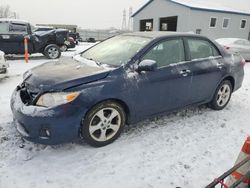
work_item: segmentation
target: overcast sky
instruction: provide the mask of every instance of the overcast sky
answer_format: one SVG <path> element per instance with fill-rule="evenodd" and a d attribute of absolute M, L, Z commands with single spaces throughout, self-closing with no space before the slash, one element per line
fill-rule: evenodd
<path fill-rule="evenodd" d="M 127 10 L 127 16 L 129 7 L 132 6 L 134 12 L 148 0 L 70 0 L 7 0 L 0 0 L 0 5 L 11 5 L 11 10 L 18 13 L 20 18 L 29 21 L 34 24 L 41 23 L 45 23 L 71 24 L 75 24 L 83 28 L 98 29 L 105 29 L 111 27 L 121 28 L 122 22 L 122 16 L 124 8 L 128 9 Z"/>

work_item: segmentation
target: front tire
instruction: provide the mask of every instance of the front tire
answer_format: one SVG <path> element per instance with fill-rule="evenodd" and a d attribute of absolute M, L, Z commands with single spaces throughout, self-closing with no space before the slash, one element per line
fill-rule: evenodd
<path fill-rule="evenodd" d="M 61 50 L 60 49 L 57 45 L 53 44 L 49 44 L 51 45 L 46 46 L 44 50 L 44 55 L 49 59 L 55 59 L 60 58 L 61 54 Z"/>
<path fill-rule="evenodd" d="M 215 110 L 221 110 L 225 108 L 229 102 L 231 98 L 232 92 L 232 85 L 230 81 L 229 80 L 225 80 L 221 82 L 221 83 L 216 90 L 215 94 L 212 101 L 210 102 L 209 107 Z"/>
<path fill-rule="evenodd" d="M 101 147 L 109 144 L 115 141 L 120 135 L 125 125 L 126 119 L 126 115 L 122 106 L 119 104 L 115 102 L 111 101 L 106 101 L 95 106 L 89 111 L 82 122 L 82 125 L 81 134 L 84 140 L 90 145 L 96 147 Z"/>

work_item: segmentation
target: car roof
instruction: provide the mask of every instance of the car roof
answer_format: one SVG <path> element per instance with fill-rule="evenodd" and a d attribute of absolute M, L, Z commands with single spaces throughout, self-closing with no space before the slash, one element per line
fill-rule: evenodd
<path fill-rule="evenodd" d="M 188 36 L 199 37 L 203 37 L 203 36 L 195 34 L 192 32 L 174 32 L 158 31 L 151 31 L 149 32 L 135 32 L 122 34 L 122 35 L 131 36 L 138 36 L 150 38 L 155 39 L 153 38 L 169 37 L 180 36 L 178 37 L 183 36 Z"/>
<path fill-rule="evenodd" d="M 0 18 L 0 22 L 11 22 L 23 24 L 27 24 L 30 22 L 23 20 L 16 19 L 4 18 Z"/>

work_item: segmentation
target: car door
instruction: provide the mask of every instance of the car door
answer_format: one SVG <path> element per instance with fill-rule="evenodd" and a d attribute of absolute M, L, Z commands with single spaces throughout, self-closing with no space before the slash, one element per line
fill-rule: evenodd
<path fill-rule="evenodd" d="M 152 115 L 166 111 L 169 111 L 187 105 L 188 101 L 187 99 L 188 97 L 191 80 L 191 74 L 183 76 L 176 68 L 178 63 L 185 61 L 185 56 L 183 40 L 180 38 L 176 38 L 172 39 L 169 39 L 158 43 L 147 52 L 140 60 L 141 61 L 146 59 L 155 60 L 158 66 L 157 70 L 150 72 L 141 72 L 136 80 L 137 84 L 136 95 L 136 103 L 135 107 L 138 115 L 143 117 L 144 116 Z"/>
<path fill-rule="evenodd" d="M 187 62 L 178 66 L 177 70 L 186 70 L 192 73 L 192 82 L 190 90 L 189 102 L 193 104 L 196 103 L 201 103 L 205 101 L 210 99 L 225 71 L 224 61 L 219 51 L 216 46 L 207 39 L 187 37 L 185 41 L 186 48 L 188 51 L 190 61 Z"/>
<path fill-rule="evenodd" d="M 9 29 L 9 33 L 11 37 L 10 40 L 10 44 L 15 52 L 15 53 L 19 54 L 23 54 L 24 52 L 24 36 L 27 35 L 28 35 L 28 28 L 26 24 L 24 23 L 19 23 L 11 22 L 10 25 Z M 30 52 L 30 49 L 29 50 Z"/>

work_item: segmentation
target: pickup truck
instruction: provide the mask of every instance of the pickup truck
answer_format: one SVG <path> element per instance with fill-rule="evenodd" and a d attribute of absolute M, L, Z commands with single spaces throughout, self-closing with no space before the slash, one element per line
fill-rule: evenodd
<path fill-rule="evenodd" d="M 60 29 L 56 29 L 44 32 L 33 32 L 31 24 L 26 21 L 19 20 L 13 19 L 0 19 L 0 50 L 7 54 L 24 54 L 25 51 L 24 46 L 24 38 L 27 37 L 28 41 L 28 53 L 30 54 L 37 53 L 41 53 L 50 59 L 55 59 L 61 57 L 61 52 L 60 47 L 64 45 L 68 38 L 69 33 L 68 30 Z"/>

